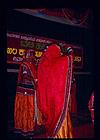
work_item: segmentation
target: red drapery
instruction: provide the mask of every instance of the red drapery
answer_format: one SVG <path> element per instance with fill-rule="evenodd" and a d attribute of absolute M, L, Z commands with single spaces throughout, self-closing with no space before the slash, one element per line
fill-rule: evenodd
<path fill-rule="evenodd" d="M 38 66 L 38 91 L 39 91 L 37 95 L 38 103 L 38 107 L 40 110 L 43 116 L 43 123 L 45 126 L 47 131 L 47 135 L 50 136 L 52 136 L 53 133 L 56 125 L 61 114 L 64 104 L 64 100 L 66 81 L 66 76 L 68 73 L 68 57 L 66 56 L 61 56 L 60 48 L 57 47 L 59 46 L 51 45 L 53 46 L 49 46 L 49 47 L 40 60 L 40 62 Z"/>

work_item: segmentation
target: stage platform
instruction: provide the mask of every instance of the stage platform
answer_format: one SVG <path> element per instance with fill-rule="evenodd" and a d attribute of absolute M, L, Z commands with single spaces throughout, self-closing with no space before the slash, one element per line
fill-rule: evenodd
<path fill-rule="evenodd" d="M 71 113 L 71 115 L 70 113 L 72 122 L 73 130 L 73 138 L 94 138 L 94 127 L 91 120 L 90 114 L 84 111 L 82 112 L 81 112 L 77 114 Z M 28 135 L 24 135 L 23 133 L 23 135 L 20 133 L 18 133 L 15 131 L 13 126 L 14 126 L 13 120 L 9 120 L 8 125 L 8 138 L 11 140 L 27 139 L 33 139 L 33 135 L 32 134 Z M 41 135 L 40 137 L 42 138 L 43 136 Z"/>

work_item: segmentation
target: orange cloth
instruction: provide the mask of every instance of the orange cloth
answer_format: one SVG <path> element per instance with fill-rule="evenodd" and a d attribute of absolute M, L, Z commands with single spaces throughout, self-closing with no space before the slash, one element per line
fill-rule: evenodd
<path fill-rule="evenodd" d="M 35 86 L 35 82 L 34 81 L 36 77 L 36 71 L 34 66 L 29 62 L 23 62 L 20 67 L 20 70 L 18 75 L 18 79 L 16 91 L 15 103 L 14 110 L 14 126 L 17 130 L 21 130 L 22 132 L 26 132 L 33 131 L 34 129 L 34 110 L 35 112 L 34 101 Z"/>
<path fill-rule="evenodd" d="M 16 93 L 15 108 L 14 117 L 15 127 L 16 129 L 20 129 L 24 132 L 32 131 L 34 128 L 34 108 L 33 103 L 34 105 L 33 100 L 34 96 L 29 96 L 17 93 Z"/>
<path fill-rule="evenodd" d="M 60 129 L 57 133 L 55 137 L 53 138 L 73 138 L 72 125 L 69 112 L 67 112 L 65 119 L 64 119 Z"/>

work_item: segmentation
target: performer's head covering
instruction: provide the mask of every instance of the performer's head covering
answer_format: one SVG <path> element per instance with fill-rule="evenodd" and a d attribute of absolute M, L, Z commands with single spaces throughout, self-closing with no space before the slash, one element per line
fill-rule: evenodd
<path fill-rule="evenodd" d="M 44 54 L 46 56 L 44 57 L 51 58 L 55 58 L 60 56 L 61 55 L 61 51 L 60 46 L 56 45 L 57 44 L 53 44 L 49 46 L 47 46 L 47 48 Z"/>
<path fill-rule="evenodd" d="M 26 50 L 26 54 L 24 55 L 26 55 L 26 59 L 30 59 L 34 58 L 35 52 L 33 49 L 28 49 L 30 50 Z"/>
<path fill-rule="evenodd" d="M 24 54 L 23 59 L 25 61 L 30 61 L 30 62 L 34 61 L 35 63 L 35 51 L 32 49 L 27 49 Z"/>

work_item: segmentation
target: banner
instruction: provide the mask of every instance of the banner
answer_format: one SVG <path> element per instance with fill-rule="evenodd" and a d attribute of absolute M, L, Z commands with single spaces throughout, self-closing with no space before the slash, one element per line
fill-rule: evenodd
<path fill-rule="evenodd" d="M 38 61 L 42 55 L 43 52 L 45 47 L 46 46 L 52 43 L 56 43 L 60 45 L 61 47 L 62 45 L 62 52 L 65 53 L 66 53 L 66 46 L 71 46 L 73 48 L 74 54 L 74 68 L 82 68 L 83 66 L 83 49 L 81 47 L 70 44 L 67 44 L 66 42 L 58 40 L 46 38 L 45 37 L 41 37 L 32 35 L 21 34 L 17 33 L 7 32 L 7 63 L 9 63 L 20 64 L 23 60 L 23 56 L 26 50 L 29 49 L 34 49 L 35 51 L 35 56 L 37 60 Z"/>

